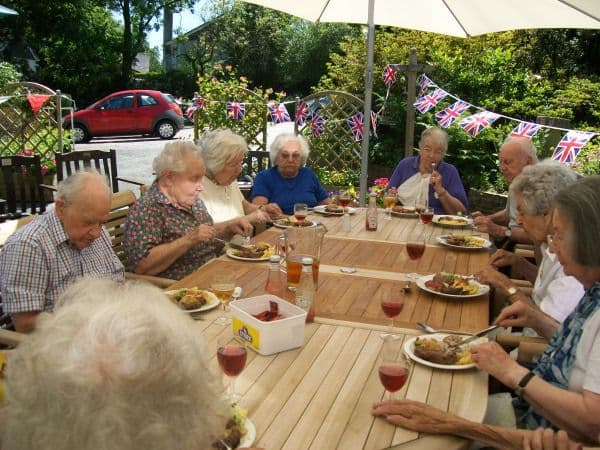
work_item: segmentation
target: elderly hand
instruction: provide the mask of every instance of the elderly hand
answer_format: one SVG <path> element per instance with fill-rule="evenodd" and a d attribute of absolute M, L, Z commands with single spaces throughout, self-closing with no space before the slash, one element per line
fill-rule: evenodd
<path fill-rule="evenodd" d="M 436 193 L 440 194 L 444 192 L 445 190 L 442 184 L 442 176 L 437 170 L 433 170 L 430 177 L 430 183 L 433 187 Z"/>
<path fill-rule="evenodd" d="M 193 245 L 197 245 L 203 242 L 211 241 L 216 235 L 216 231 L 214 227 L 206 224 L 202 224 L 188 232 L 186 236 L 191 241 Z"/>
<path fill-rule="evenodd" d="M 230 226 L 228 231 L 234 235 L 237 234 L 244 236 L 251 236 L 253 232 L 253 227 L 246 217 L 241 217 L 232 222 Z"/>
<path fill-rule="evenodd" d="M 475 274 L 476 280 L 481 283 L 487 284 L 496 288 L 503 288 L 507 289 L 506 286 L 510 286 L 510 279 L 506 276 L 490 265 L 483 268 L 484 269 Z"/>
<path fill-rule="evenodd" d="M 449 420 L 457 418 L 451 414 L 440 410 L 424 403 L 405 399 L 403 400 L 394 400 L 384 401 L 373 405 L 371 413 L 375 416 L 383 416 L 390 423 L 414 431 L 432 433 L 446 433 L 450 431 Z"/>
<path fill-rule="evenodd" d="M 267 212 L 262 209 L 257 209 L 251 213 L 246 216 L 249 222 L 255 224 L 260 223 L 262 224 L 267 223 L 271 221 L 271 217 L 270 216 Z"/>
<path fill-rule="evenodd" d="M 514 326 L 517 327 L 529 327 L 534 328 L 540 316 L 543 313 L 533 302 L 520 300 L 502 309 L 502 310 L 494 322 L 494 323 L 506 328 Z"/>
<path fill-rule="evenodd" d="M 472 345 L 470 349 L 472 359 L 479 369 L 483 370 L 497 379 L 509 387 L 513 387 L 514 378 L 511 374 L 522 367 L 512 359 L 509 354 L 504 351 L 500 345 L 495 342 L 489 342 L 478 345 Z"/>
<path fill-rule="evenodd" d="M 264 205 L 263 209 L 268 213 L 272 220 L 280 217 L 284 214 L 280 207 L 275 203 L 270 203 L 266 205 Z"/>
<path fill-rule="evenodd" d="M 484 232 L 489 234 L 490 236 L 499 238 L 504 236 L 505 229 L 506 227 L 499 225 L 495 223 L 487 216 L 479 216 L 473 219 L 473 224 L 479 232 Z"/>
<path fill-rule="evenodd" d="M 503 249 L 498 249 L 495 253 L 491 255 L 489 262 L 491 265 L 495 267 L 512 266 L 516 264 L 519 258 L 515 253 L 507 251 Z"/>
<path fill-rule="evenodd" d="M 549 428 L 539 428 L 526 434 L 525 433 L 523 440 L 523 450 L 577 450 L 582 448 L 582 446 L 569 440 L 567 433 L 561 429 L 557 432 Z"/>

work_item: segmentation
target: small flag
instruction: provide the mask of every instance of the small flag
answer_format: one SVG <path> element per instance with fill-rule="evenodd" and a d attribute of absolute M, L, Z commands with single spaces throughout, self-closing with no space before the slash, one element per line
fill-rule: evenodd
<path fill-rule="evenodd" d="M 396 81 L 397 77 L 397 70 L 390 65 L 388 63 L 384 69 L 382 74 L 384 83 L 388 90 Z"/>
<path fill-rule="evenodd" d="M 428 87 L 434 85 L 433 81 L 423 74 L 420 78 L 419 83 L 418 81 L 419 92 L 418 96 L 421 97 L 423 96 L 425 92 Z"/>
<path fill-rule="evenodd" d="M 205 105 L 206 101 L 204 98 L 199 97 L 195 99 L 194 99 L 192 103 L 188 108 L 186 112 L 186 116 L 191 119 L 196 111 L 205 109 Z"/>
<path fill-rule="evenodd" d="M 363 136 L 363 130 L 364 114 L 361 112 L 357 112 L 356 114 L 347 119 L 348 125 L 354 136 L 355 141 L 361 141 Z"/>
<path fill-rule="evenodd" d="M 531 139 L 543 126 L 528 122 L 519 122 L 516 128 L 511 131 L 510 136 L 513 137 L 523 137 Z"/>
<path fill-rule="evenodd" d="M 499 115 L 488 111 L 485 111 L 469 116 L 465 118 L 459 122 L 459 126 L 460 126 L 473 137 L 475 137 L 482 131 L 489 126 L 496 120 L 501 116 Z"/>
<path fill-rule="evenodd" d="M 298 104 L 298 105 L 295 116 L 295 121 L 298 127 L 299 126 L 303 126 L 306 122 L 309 117 L 309 113 L 310 111 L 308 106 L 306 102 L 302 101 Z"/>
<path fill-rule="evenodd" d="M 235 102 L 226 102 L 226 115 L 227 119 L 236 120 L 243 120 L 245 116 L 245 107 L 243 103 Z"/>
<path fill-rule="evenodd" d="M 552 160 L 556 160 L 565 163 L 573 163 L 582 147 L 594 136 L 594 133 L 578 131 L 569 131 L 561 140 L 558 144 L 551 158 Z"/>
<path fill-rule="evenodd" d="M 456 121 L 463 112 L 471 106 L 470 104 L 461 100 L 459 100 L 443 110 L 440 111 L 435 114 L 436 120 L 440 126 L 446 128 Z"/>
<path fill-rule="evenodd" d="M 27 94 L 27 99 L 35 115 L 38 115 L 44 103 L 50 99 L 51 95 L 41 94 Z"/>
<path fill-rule="evenodd" d="M 417 110 L 421 113 L 426 113 L 448 94 L 444 90 L 437 88 L 433 93 L 424 95 L 418 99 L 414 104 Z"/>
<path fill-rule="evenodd" d="M 276 124 L 278 124 L 291 121 L 290 116 L 284 104 L 280 103 L 277 105 L 270 105 L 268 106 L 270 117 L 271 115 L 272 121 Z"/>
<path fill-rule="evenodd" d="M 312 119 L 311 122 L 311 127 L 312 133 L 314 137 L 320 137 L 323 132 L 324 132 L 326 119 L 323 117 L 317 114 L 315 114 Z"/>

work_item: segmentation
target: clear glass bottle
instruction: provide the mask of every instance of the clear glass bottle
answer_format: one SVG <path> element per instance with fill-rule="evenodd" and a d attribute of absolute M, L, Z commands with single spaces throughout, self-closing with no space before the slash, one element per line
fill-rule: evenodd
<path fill-rule="evenodd" d="M 376 193 L 371 191 L 368 206 L 366 212 L 366 220 L 365 222 L 367 231 L 376 231 L 378 226 L 378 215 L 376 199 Z"/>
<path fill-rule="evenodd" d="M 306 311 L 307 311 L 307 315 L 306 322 L 312 322 L 314 318 L 314 311 L 313 304 L 315 292 L 315 286 L 313 278 L 312 270 L 313 259 L 310 257 L 302 257 L 302 270 L 298 287 L 296 291 L 296 305 Z"/>
<path fill-rule="evenodd" d="M 272 255 L 269 259 L 269 269 L 267 281 L 265 287 L 265 291 L 282 299 L 286 299 L 286 284 L 282 277 L 282 273 L 280 269 L 280 261 L 281 257 L 278 255 Z"/>

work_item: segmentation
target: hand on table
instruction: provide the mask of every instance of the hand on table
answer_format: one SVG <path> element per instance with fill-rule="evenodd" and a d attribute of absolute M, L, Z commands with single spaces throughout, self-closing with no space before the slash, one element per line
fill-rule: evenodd
<path fill-rule="evenodd" d="M 556 432 L 549 428 L 539 428 L 526 434 L 525 435 L 523 441 L 523 450 L 578 450 L 582 448 L 581 444 L 574 443 L 573 441 L 570 441 L 566 432 L 562 430 Z"/>
<path fill-rule="evenodd" d="M 519 258 L 515 253 L 507 251 L 503 249 L 498 249 L 495 253 L 491 255 L 489 262 L 491 266 L 497 267 L 512 266 L 516 264 Z"/>
<path fill-rule="evenodd" d="M 403 399 L 405 400 L 390 400 L 381 402 L 373 405 L 371 413 L 375 416 L 381 416 L 390 423 L 414 431 L 432 433 L 444 433 L 449 432 L 448 421 L 455 416 L 424 403 Z"/>

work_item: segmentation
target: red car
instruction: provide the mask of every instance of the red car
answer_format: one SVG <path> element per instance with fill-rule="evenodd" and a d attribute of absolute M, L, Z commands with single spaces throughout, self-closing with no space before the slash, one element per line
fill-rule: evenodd
<path fill-rule="evenodd" d="M 182 111 L 171 95 L 153 90 L 128 90 L 111 94 L 88 107 L 73 114 L 65 116 L 64 123 L 65 128 L 71 128 L 72 119 L 72 135 L 74 142 L 88 142 L 92 137 L 112 135 L 136 135 L 140 134 L 155 135 L 163 139 L 172 139 L 184 125 Z"/>

